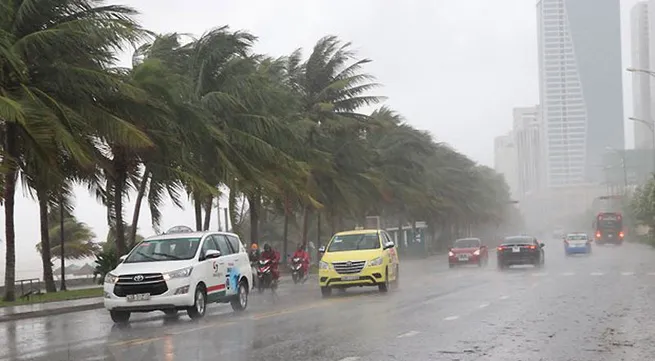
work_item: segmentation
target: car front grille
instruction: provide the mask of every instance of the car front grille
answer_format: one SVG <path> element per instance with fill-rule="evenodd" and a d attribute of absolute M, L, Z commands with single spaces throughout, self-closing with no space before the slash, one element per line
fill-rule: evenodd
<path fill-rule="evenodd" d="M 154 296 L 164 294 L 168 289 L 167 285 L 163 278 L 163 274 L 134 274 L 130 275 L 120 275 L 114 289 L 114 294 L 119 297 L 124 297 L 127 295 L 148 293 Z"/>
<path fill-rule="evenodd" d="M 334 269 L 340 274 L 353 274 L 361 272 L 365 265 L 366 261 L 349 261 L 347 262 L 334 262 L 333 265 Z"/>

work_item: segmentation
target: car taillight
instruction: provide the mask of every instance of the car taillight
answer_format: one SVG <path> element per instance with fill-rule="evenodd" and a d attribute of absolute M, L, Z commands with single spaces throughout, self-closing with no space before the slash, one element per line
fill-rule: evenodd
<path fill-rule="evenodd" d="M 620 231 L 622 232 L 619 232 L 619 237 L 622 238 L 624 237 L 624 232 Z"/>
<path fill-rule="evenodd" d="M 451 251 L 449 251 L 448 255 L 451 257 L 455 256 L 453 255 L 455 254 Z"/>
<path fill-rule="evenodd" d="M 600 238 L 601 237 L 601 233 L 599 232 L 596 233 L 596 238 Z"/>
<path fill-rule="evenodd" d="M 536 249 L 536 246 L 535 245 L 531 245 L 527 247 L 532 250 Z"/>
<path fill-rule="evenodd" d="M 506 248 L 502 246 L 498 246 L 497 249 L 497 251 L 501 251 L 505 249 Z"/>

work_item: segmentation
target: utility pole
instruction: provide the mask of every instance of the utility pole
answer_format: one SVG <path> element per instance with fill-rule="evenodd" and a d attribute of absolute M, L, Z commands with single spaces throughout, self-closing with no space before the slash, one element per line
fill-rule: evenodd
<path fill-rule="evenodd" d="M 60 209 L 60 251 L 61 273 L 61 280 L 60 291 L 66 291 L 67 289 L 65 279 L 65 256 L 64 237 L 65 239 L 64 230 L 64 207 L 63 196 L 61 196 L 59 205 Z"/>

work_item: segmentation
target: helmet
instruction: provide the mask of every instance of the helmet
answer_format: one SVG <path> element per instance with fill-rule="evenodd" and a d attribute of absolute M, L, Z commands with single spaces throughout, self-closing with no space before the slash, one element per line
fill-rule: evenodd
<path fill-rule="evenodd" d="M 256 251 L 258 248 L 258 244 L 256 243 L 252 243 L 251 246 L 251 250 Z"/>
<path fill-rule="evenodd" d="M 264 246 L 264 249 L 266 252 L 271 251 L 271 247 L 267 242 Z"/>

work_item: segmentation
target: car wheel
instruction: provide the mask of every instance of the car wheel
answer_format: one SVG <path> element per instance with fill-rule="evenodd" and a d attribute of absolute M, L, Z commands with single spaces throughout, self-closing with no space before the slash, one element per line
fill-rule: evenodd
<path fill-rule="evenodd" d="M 124 324 L 128 322 L 130 317 L 131 313 L 126 311 L 112 311 L 114 310 L 110 311 L 110 314 L 112 321 L 118 324 Z"/>
<path fill-rule="evenodd" d="M 331 296 L 332 292 L 332 290 L 331 288 L 326 286 L 327 287 L 321 287 L 321 293 L 323 298 L 327 298 L 327 297 Z"/>
<path fill-rule="evenodd" d="M 241 281 L 239 284 L 237 294 L 233 297 L 231 301 L 231 305 L 234 311 L 243 311 L 247 308 L 248 302 L 248 288 L 245 282 Z"/>
<path fill-rule="evenodd" d="M 388 268 L 385 272 L 385 279 L 383 283 L 378 284 L 379 291 L 383 293 L 385 293 L 388 291 L 389 287 L 389 279 Z"/>
<path fill-rule="evenodd" d="M 206 293 L 204 288 L 202 285 L 198 285 L 195 292 L 194 297 L 194 305 L 186 310 L 188 315 L 191 319 L 200 319 L 205 315 L 207 302 L 206 297 Z"/>
<path fill-rule="evenodd" d="M 505 265 L 500 261 L 498 261 L 498 265 L 497 266 L 498 270 L 502 271 L 505 270 L 506 266 L 507 265 Z"/>
<path fill-rule="evenodd" d="M 451 268 L 451 269 L 455 267 L 455 264 L 449 263 L 449 268 Z"/>

